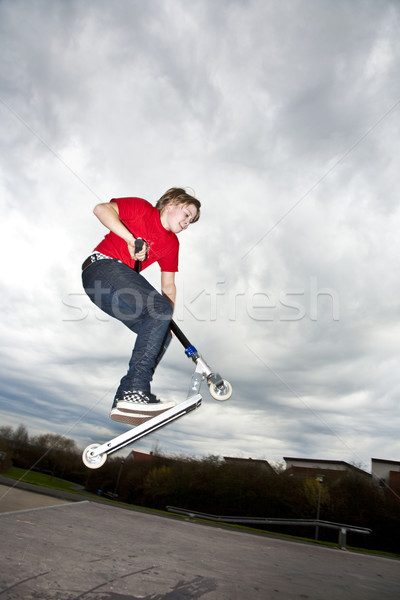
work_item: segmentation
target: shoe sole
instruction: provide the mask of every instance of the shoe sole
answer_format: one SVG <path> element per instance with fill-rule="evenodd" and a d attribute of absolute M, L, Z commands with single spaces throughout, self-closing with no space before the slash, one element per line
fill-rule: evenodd
<path fill-rule="evenodd" d="M 133 425 L 139 425 L 152 418 L 155 415 L 147 415 L 128 412 L 119 411 L 119 410 L 115 408 L 110 411 L 110 417 L 112 420 Z"/>
<path fill-rule="evenodd" d="M 117 408 L 119 411 L 128 412 L 145 415 L 150 417 L 152 416 L 156 416 L 177 405 L 173 402 L 143 404 L 137 403 L 121 400 L 117 401 Z"/>

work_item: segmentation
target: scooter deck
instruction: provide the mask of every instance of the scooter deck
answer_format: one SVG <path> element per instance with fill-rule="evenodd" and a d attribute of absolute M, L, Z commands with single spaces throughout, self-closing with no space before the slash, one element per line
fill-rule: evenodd
<path fill-rule="evenodd" d="M 107 456 L 161 428 L 194 410 L 201 405 L 202 399 L 201 394 L 196 394 L 161 414 L 156 416 L 101 445 L 93 445 L 86 448 L 84 452 L 84 461 L 86 465 L 91 468 L 98 468 L 99 462 L 103 463 Z"/>

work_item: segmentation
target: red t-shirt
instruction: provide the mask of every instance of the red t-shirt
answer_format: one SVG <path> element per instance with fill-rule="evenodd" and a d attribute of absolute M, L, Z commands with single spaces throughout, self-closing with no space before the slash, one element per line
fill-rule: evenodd
<path fill-rule="evenodd" d="M 147 201 L 141 198 L 128 197 L 110 200 L 118 205 L 119 217 L 130 232 L 137 238 L 143 238 L 149 244 L 149 251 L 146 260 L 141 262 L 141 270 L 158 261 L 161 271 L 168 272 L 178 272 L 179 241 L 175 233 L 166 230 L 161 223 L 159 211 Z M 95 250 L 113 258 L 120 260 L 132 268 L 135 266 L 135 262 L 131 257 L 128 250 L 127 243 L 113 232 L 109 232 Z"/>

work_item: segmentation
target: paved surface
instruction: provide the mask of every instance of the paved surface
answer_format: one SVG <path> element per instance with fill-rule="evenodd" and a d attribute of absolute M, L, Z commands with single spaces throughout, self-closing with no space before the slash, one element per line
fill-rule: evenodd
<path fill-rule="evenodd" d="M 0 513 L 0 600 L 198 600 L 347 600 L 400 600 L 400 561 L 359 554 L 234 531 L 86 501 L 69 503 L 64 500 L 12 488 L 19 503 L 12 506 L 13 512 Z M 0 491 L 0 507 L 6 496 L 2 485 Z"/>
<path fill-rule="evenodd" d="M 63 499 L 59 499 L 49 496 L 19 489 L 15 487 L 11 487 L 0 484 L 0 513 L 13 511 L 43 507 L 48 506 L 53 506 L 61 504 L 65 504 L 69 501 Z"/>

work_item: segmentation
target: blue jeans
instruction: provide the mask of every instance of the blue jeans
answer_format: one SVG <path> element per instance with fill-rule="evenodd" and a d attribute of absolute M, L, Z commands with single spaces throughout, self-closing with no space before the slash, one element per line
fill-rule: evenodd
<path fill-rule="evenodd" d="M 145 278 L 123 263 L 113 259 L 103 259 L 93 263 L 83 271 L 82 276 L 83 286 L 90 299 L 107 314 L 119 320 L 137 335 L 127 373 L 121 380 L 114 401 L 121 397 L 123 391 L 134 390 L 140 390 L 146 393 L 150 393 L 150 385 L 155 369 L 165 352 L 171 340 L 171 334 L 169 328 L 173 310 L 171 305 Z"/>

